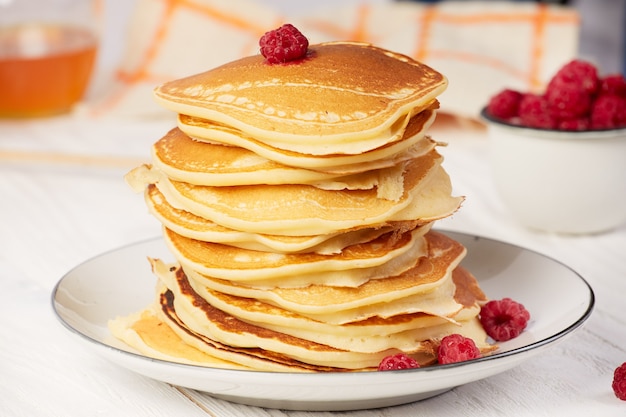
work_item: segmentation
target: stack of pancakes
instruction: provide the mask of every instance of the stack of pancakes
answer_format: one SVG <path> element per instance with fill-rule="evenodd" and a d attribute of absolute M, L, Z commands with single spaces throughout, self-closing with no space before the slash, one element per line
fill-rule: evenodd
<path fill-rule="evenodd" d="M 423 365 L 435 362 L 437 345 L 443 336 L 456 332 L 472 338 L 484 352 L 492 349 L 476 316 L 486 299 L 473 276 L 459 265 L 466 251 L 461 244 L 431 229 L 434 222 L 457 211 L 463 198 L 451 196 L 451 185 L 436 149 L 437 143 L 425 134 L 436 115 L 438 95 L 447 87 L 445 76 L 407 57 L 367 44 L 348 42 L 335 42 L 310 46 L 306 59 L 272 66 L 260 55 L 244 58 L 200 74 L 162 84 L 154 92 L 159 104 L 178 114 L 178 125 L 153 145 L 152 164 L 138 167 L 127 175 L 127 182 L 144 192 L 149 211 L 163 224 L 165 241 L 177 262 L 170 264 L 151 258 L 152 270 L 159 277 L 154 305 L 132 315 L 110 321 L 112 333 L 147 355 L 185 363 L 241 369 L 280 371 L 335 371 L 375 369 L 385 356 L 405 351 Z"/>

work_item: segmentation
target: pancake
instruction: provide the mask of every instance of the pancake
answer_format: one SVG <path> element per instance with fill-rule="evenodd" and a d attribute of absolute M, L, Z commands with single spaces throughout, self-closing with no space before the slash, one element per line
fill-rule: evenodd
<path fill-rule="evenodd" d="M 121 316 L 108 321 L 108 327 L 113 335 L 146 356 L 162 360 L 198 366 L 218 368 L 245 370 L 252 370 L 252 368 L 220 359 L 215 356 L 210 355 L 184 342 L 169 326 L 159 319 L 153 308 L 146 308 L 145 310 L 126 316 Z"/>
<path fill-rule="evenodd" d="M 149 171 L 142 179 L 140 174 L 135 182 L 155 183 L 170 205 L 228 228 L 253 233 L 296 236 L 305 236 L 329 234 L 359 228 L 384 226 L 397 221 L 418 221 L 423 224 L 448 216 L 457 210 L 463 198 L 451 196 L 450 179 L 441 166 L 442 157 L 435 150 L 410 162 L 406 168 L 403 176 L 394 180 L 402 183 L 404 194 L 396 201 L 377 197 L 377 189 L 365 190 L 325 190 L 309 185 L 288 184 L 284 185 L 260 185 L 229 187 L 196 186 L 166 178 L 157 171 Z"/>
<path fill-rule="evenodd" d="M 204 286 L 196 293 L 214 306 L 232 315 L 247 321 L 266 326 L 273 326 L 281 331 L 289 333 L 289 329 L 294 329 L 320 333 L 338 335 L 353 338 L 371 337 L 402 332 L 406 330 L 417 329 L 449 323 L 457 323 L 476 316 L 484 299 L 480 293 L 464 292 L 465 301 L 472 299 L 470 303 L 461 303 L 462 299 L 457 296 L 460 280 L 475 280 L 468 272 L 461 267 L 457 267 L 452 274 L 453 280 L 448 281 L 438 288 L 445 286 L 448 282 L 453 283 L 454 291 L 454 298 L 457 304 L 461 304 L 461 308 L 456 305 L 448 311 L 442 313 L 436 309 L 429 309 L 429 305 L 421 305 L 420 312 L 403 313 L 388 317 L 372 316 L 366 319 L 342 323 L 328 322 L 314 319 L 259 300 L 234 296 L 216 291 Z M 162 274 L 156 272 L 161 278 L 166 274 L 173 274 L 171 266 L 162 263 L 162 266 L 155 265 L 155 270 L 169 268 Z M 159 260 L 152 260 L 153 264 L 159 264 Z"/>
<path fill-rule="evenodd" d="M 207 276 L 189 268 L 185 271 L 190 278 L 190 283 L 199 293 L 203 285 L 213 290 L 240 297 L 256 299 L 323 321 L 324 316 L 336 321 L 334 314 L 351 317 L 350 321 L 362 320 L 375 315 L 385 317 L 400 314 L 419 312 L 420 306 L 412 296 L 420 297 L 442 285 L 446 280 L 450 280 L 452 272 L 465 255 L 465 249 L 462 245 L 440 233 L 430 231 L 425 236 L 428 247 L 427 254 L 419 259 L 418 263 L 412 268 L 397 276 L 391 276 L 384 279 L 372 279 L 357 287 L 322 285 L 311 285 L 305 288 L 284 288 L 260 289 L 239 283 Z M 450 293 L 441 302 L 453 302 L 455 311 L 462 307 L 453 300 L 454 289 L 450 288 Z"/>
<path fill-rule="evenodd" d="M 325 235 L 303 236 L 286 236 L 249 233 L 227 228 L 185 211 L 172 207 L 154 185 L 150 183 L 145 192 L 145 200 L 150 212 L 168 229 L 182 236 L 197 240 L 225 244 L 239 248 L 260 251 L 283 253 L 292 253 L 313 252 L 319 254 L 337 254 L 344 248 L 351 245 L 367 242 L 377 238 L 383 234 L 390 232 L 400 232 L 413 229 L 417 222 L 398 222 L 382 227 L 357 229 L 343 233 L 339 232 Z"/>
<path fill-rule="evenodd" d="M 436 147 L 440 144 L 427 135 L 439 108 L 438 96 L 446 89 L 447 79 L 435 70 L 408 57 L 367 44 L 355 42 L 332 42 L 310 46 L 304 58 L 272 66 L 260 55 L 243 58 L 202 73 L 164 83 L 153 90 L 156 102 L 178 114 L 177 125 L 152 146 L 151 162 L 135 168 L 124 177 L 133 190 L 142 191 L 147 207 L 162 225 L 163 237 L 174 263 L 149 258 L 157 283 L 154 302 L 139 312 L 109 322 L 112 334 L 149 357 L 218 368 L 286 372 L 335 372 L 376 370 L 382 358 L 404 351 L 423 366 L 437 363 L 437 349 L 443 336 L 458 334 L 471 338 L 485 355 L 498 347 L 490 344 L 477 316 L 487 299 L 473 275 L 459 265 L 467 250 L 458 242 L 432 229 L 433 223 L 458 211 L 464 198 L 452 196 L 452 186 Z"/>
<path fill-rule="evenodd" d="M 296 288 L 313 284 L 333 283 L 337 285 L 354 287 L 370 279 L 381 278 L 410 269 L 427 251 L 424 235 L 430 227 L 421 227 L 400 234 L 393 232 L 386 233 L 371 241 L 348 246 L 336 254 L 321 255 L 316 253 L 280 254 L 269 252 L 253 251 L 210 242 L 199 241 L 181 236 L 167 229 L 164 230 L 164 239 L 170 251 L 182 265 L 210 277 L 244 283 L 249 286 L 259 282 L 266 287 L 268 280 L 279 281 L 281 287 Z"/>
<path fill-rule="evenodd" d="M 152 163 L 170 178 L 198 185 L 223 186 L 255 184 L 298 183 L 314 183 L 336 178 L 337 174 L 294 168 L 267 159 L 244 148 L 204 142 L 193 139 L 177 128 L 173 128 L 152 146 Z"/>
<path fill-rule="evenodd" d="M 435 147 L 436 143 L 427 137 L 417 146 L 404 154 L 406 158 L 391 159 L 388 164 L 372 170 L 372 164 L 368 163 L 364 166 L 367 170 L 363 172 L 323 172 L 302 168 L 301 161 L 297 161 L 299 168 L 281 164 L 267 159 L 241 147 L 203 142 L 191 138 L 175 127 L 152 146 L 152 157 L 153 165 L 171 179 L 196 185 L 219 186 L 227 186 L 269 184 L 310 184 L 323 189 L 370 189 L 376 186 L 381 188 L 381 179 L 390 176 L 387 172 L 400 169 L 411 159 L 429 152 Z"/>
<path fill-rule="evenodd" d="M 392 349 L 397 349 L 411 354 L 416 346 L 416 341 L 433 340 L 444 334 L 448 334 L 463 326 L 463 321 L 453 323 L 449 321 L 441 320 L 437 323 L 428 316 L 418 316 L 406 321 L 404 317 L 394 317 L 387 319 L 389 327 L 393 328 L 397 323 L 405 324 L 406 329 L 401 331 L 390 331 L 381 325 L 377 326 L 380 330 L 377 334 L 370 330 L 361 334 L 348 335 L 341 330 L 350 326 L 335 326 L 320 324 L 312 320 L 299 317 L 293 317 L 283 310 L 277 309 L 265 304 L 255 306 L 265 312 L 285 319 L 290 318 L 294 321 L 306 322 L 304 326 L 285 326 L 242 320 L 247 323 L 282 334 L 322 344 L 339 349 L 362 353 L 375 353 Z M 199 306 L 194 294 L 187 291 L 184 282 L 179 282 L 177 288 L 171 290 L 174 295 L 174 305 L 178 315 L 187 327 L 201 334 L 210 335 L 230 345 L 237 344 L 225 335 L 217 336 L 212 324 L 206 321 L 207 311 Z M 238 299 L 242 303 L 248 305 L 255 302 L 250 300 Z M 367 328 L 366 324 L 361 324 L 359 328 Z M 213 304 L 209 304 L 212 309 L 217 307 Z M 332 330 L 327 332 L 323 330 Z"/>
<path fill-rule="evenodd" d="M 391 352 L 385 352 L 378 354 L 378 358 L 371 359 L 374 355 L 348 351 L 331 347 L 323 344 L 298 338 L 259 327 L 237 319 L 215 308 L 198 296 L 193 300 L 204 316 L 202 320 L 202 329 L 192 329 L 180 317 L 176 308 L 174 294 L 165 287 L 160 297 L 161 305 L 161 316 L 182 339 L 203 350 L 202 346 L 194 342 L 189 336 L 199 338 L 205 342 L 224 347 L 227 352 L 232 351 L 239 352 L 260 349 L 256 353 L 264 357 L 269 354 L 289 363 L 295 361 L 310 364 L 314 366 L 356 370 L 373 367 L 385 356 Z M 193 292 L 189 292 L 189 296 L 193 296 Z M 212 352 L 218 355 L 222 352 Z"/>
<path fill-rule="evenodd" d="M 367 44 L 354 42 L 332 42 L 309 46 L 308 57 L 296 64 L 268 65 L 261 55 L 246 57 L 223 65 L 203 73 L 165 83 L 155 89 L 155 99 L 162 106 L 177 113 L 209 120 L 231 127 L 274 148 L 284 149 L 295 146 L 297 152 L 313 154 L 331 154 L 342 153 L 356 145 L 363 152 L 396 140 L 406 119 L 426 108 L 448 85 L 444 76 L 431 68 L 408 57 Z"/>
<path fill-rule="evenodd" d="M 178 127 L 186 134 L 198 141 L 242 147 L 270 160 L 286 165 L 306 168 L 331 173 L 355 173 L 392 166 L 394 161 L 399 161 L 422 154 L 433 147 L 431 142 L 425 135 L 425 131 L 431 126 L 435 119 L 435 109 L 439 106 L 436 101 L 425 110 L 410 118 L 397 138 L 360 154 L 354 145 L 345 148 L 344 152 L 329 153 L 320 155 L 298 152 L 291 149 L 279 149 L 245 135 L 230 126 L 219 125 L 209 121 L 182 114 L 178 116 Z"/>
<path fill-rule="evenodd" d="M 266 304 L 243 302 L 249 313 L 274 316 L 269 320 L 287 320 L 293 333 L 307 337 L 297 337 L 286 333 L 287 327 L 280 326 L 278 331 L 269 326 L 260 326 L 249 320 L 242 320 L 213 306 L 192 290 L 181 267 L 152 260 L 154 270 L 162 281 L 173 287 L 174 292 L 161 284 L 159 291 L 159 305 L 142 313 L 118 318 L 109 322 L 110 329 L 118 337 L 148 356 L 203 366 L 274 371 L 318 372 L 356 370 L 373 370 L 384 355 L 391 354 L 399 348 L 387 348 L 392 345 L 405 346 L 410 354 L 423 365 L 434 363 L 437 341 L 443 336 L 452 333 L 462 334 L 475 340 L 484 354 L 495 349 L 485 342 L 486 336 L 475 317 L 477 310 L 471 307 L 486 300 L 473 277 L 463 268 L 455 268 L 453 275 L 456 287 L 455 298 L 462 303 L 466 303 L 454 322 L 425 314 L 407 314 L 385 319 L 377 317 L 341 326 L 329 326 Z M 358 353 L 320 343 L 320 339 L 343 346 L 352 346 Z M 242 305 L 231 301 L 225 305 L 236 310 Z M 392 335 L 389 337 L 376 337 L 382 334 Z M 255 345 L 270 347 L 271 349 L 260 348 Z M 215 339 L 226 338 L 226 343 Z M 231 339 L 240 341 L 235 344 Z"/>
<path fill-rule="evenodd" d="M 476 317 L 478 312 L 476 300 L 481 295 L 465 292 L 464 297 L 473 299 L 472 303 L 452 313 L 450 317 L 439 317 L 425 313 L 403 314 L 384 319 L 379 317 L 338 326 L 316 321 L 278 307 L 252 299 L 230 296 L 216 292 L 210 292 L 210 298 L 206 298 L 204 293 L 196 293 L 189 284 L 187 277 L 182 268 L 152 260 L 154 271 L 173 294 L 175 307 L 178 315 L 187 326 L 203 334 L 212 334 L 204 325 L 206 312 L 198 307 L 204 304 L 197 301 L 198 295 L 207 301 L 211 306 L 251 324 L 281 333 L 347 350 L 369 353 L 395 348 L 407 352 L 411 352 L 417 340 L 435 339 L 441 335 L 453 331 L 463 323 Z M 455 282 L 468 280 L 466 287 L 475 283 L 475 279 L 466 271 L 460 269 L 455 275 Z"/>
<path fill-rule="evenodd" d="M 149 357 L 180 363 L 215 368 L 242 370 L 281 372 L 308 372 L 341 371 L 343 369 L 316 366 L 301 362 L 277 353 L 256 348 L 234 348 L 209 339 L 186 328 L 179 320 L 173 307 L 173 296 L 162 284 L 157 299 L 157 305 L 132 315 L 116 317 L 108 322 L 108 327 L 113 335 L 141 353 Z"/>
<path fill-rule="evenodd" d="M 334 310 L 324 313 L 315 313 L 290 310 L 280 303 L 276 303 L 269 299 L 261 299 L 251 298 L 224 293 L 213 288 L 218 288 L 228 290 L 228 287 L 208 286 L 192 271 L 186 273 L 195 292 L 216 306 L 223 305 L 226 299 L 235 303 L 239 300 L 255 300 L 255 303 L 271 306 L 275 309 L 287 311 L 315 322 L 324 324 L 330 327 L 334 326 L 357 325 L 371 321 L 384 320 L 392 322 L 399 317 L 426 315 L 433 318 L 438 318 L 443 321 L 455 323 L 468 315 L 475 316 L 481 308 L 477 301 L 468 305 L 460 303 L 455 296 L 454 268 L 451 274 L 446 274 L 432 289 L 383 303 L 377 303 L 358 308 L 351 308 L 339 311 Z M 223 310 L 232 312 L 227 306 Z"/>
<path fill-rule="evenodd" d="M 351 190 L 376 188 L 378 197 L 393 200 L 400 198 L 403 191 L 402 184 L 395 180 L 403 173 L 412 158 L 428 153 L 434 149 L 436 143 L 427 138 L 420 148 L 415 147 L 415 155 L 394 161 L 392 165 L 357 173 L 327 173 L 282 165 L 254 155 L 245 149 L 233 146 L 226 146 L 199 142 L 190 138 L 177 129 L 173 129 L 153 146 L 153 166 L 170 179 L 195 185 L 224 186 L 273 184 L 308 184 L 324 190 Z M 128 177 L 145 175 L 138 171 Z"/>
<path fill-rule="evenodd" d="M 372 349 L 350 350 L 344 349 L 274 331 L 239 319 L 216 308 L 194 293 L 190 287 L 185 285 L 185 279 L 180 279 L 179 284 L 183 295 L 182 302 L 190 298 L 195 317 L 185 310 L 185 303 L 178 303 L 175 294 L 170 290 L 163 289 L 161 295 L 161 311 L 170 317 L 169 326 L 184 340 L 189 342 L 190 336 L 224 346 L 227 350 L 256 349 L 287 357 L 293 360 L 315 366 L 330 367 L 336 370 L 366 370 L 375 368 L 383 357 L 398 351 L 398 349 L 388 349 L 383 351 L 369 352 L 362 351 Z M 413 340 L 408 353 L 422 361 L 422 364 L 432 363 L 435 359 L 437 340 L 452 331 L 477 340 L 477 345 L 488 351 L 493 348 L 480 340 L 486 340 L 486 336 L 476 318 L 455 324 L 446 323 L 431 329 L 432 339 L 417 341 Z M 367 347 L 367 339 L 362 344 Z M 192 342 L 195 347 L 202 347 Z M 175 316 L 175 321 L 170 320 Z M 231 356 L 228 360 L 234 360 Z"/>

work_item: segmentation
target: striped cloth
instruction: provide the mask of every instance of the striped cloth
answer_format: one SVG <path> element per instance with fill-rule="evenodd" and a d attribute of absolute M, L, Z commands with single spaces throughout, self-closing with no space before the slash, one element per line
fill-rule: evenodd
<path fill-rule="evenodd" d="M 151 117 L 163 115 L 163 111 L 152 101 L 152 90 L 159 83 L 203 71 L 243 56 L 258 53 L 258 40 L 264 32 L 287 22 L 294 24 L 314 43 L 335 40 L 365 41 L 411 56 L 433 67 L 447 76 L 450 82 L 449 88 L 440 98 L 443 111 L 462 117 L 475 118 L 490 96 L 505 87 L 529 91 L 540 90 L 557 69 L 576 55 L 580 20 L 576 10 L 566 7 L 528 2 L 510 2 L 450 1 L 439 3 L 395 2 L 371 4 L 366 3 L 337 6 L 332 9 L 321 9 L 302 15 L 285 16 L 265 5 L 248 0 L 140 0 L 132 18 L 125 56 L 116 76 L 115 86 L 104 100 L 90 107 L 91 114 Z"/>

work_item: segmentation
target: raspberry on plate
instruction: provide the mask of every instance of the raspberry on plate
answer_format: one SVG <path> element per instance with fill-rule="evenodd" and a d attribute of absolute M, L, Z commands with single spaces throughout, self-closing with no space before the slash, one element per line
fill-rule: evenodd
<path fill-rule="evenodd" d="M 510 89 L 506 89 L 491 97 L 487 107 L 488 112 L 495 117 L 507 120 L 517 116 L 520 102 L 523 96 L 520 92 Z"/>
<path fill-rule="evenodd" d="M 621 400 L 626 400 L 626 362 L 615 369 L 612 384 L 612 388 L 615 394 L 615 396 Z"/>
<path fill-rule="evenodd" d="M 259 40 L 260 52 L 266 58 L 267 62 L 273 64 L 284 63 L 305 57 L 309 43 L 307 38 L 296 28 L 290 24 L 285 24 L 279 28 L 265 33 Z"/>
<path fill-rule="evenodd" d="M 525 329 L 530 318 L 530 314 L 523 305 L 509 298 L 504 298 L 500 300 L 492 300 L 487 303 L 481 308 L 480 317 L 480 321 L 487 334 L 493 339 L 497 341 L 506 341 L 516 337 Z"/>
<path fill-rule="evenodd" d="M 437 356 L 439 364 L 446 364 L 459 362 L 479 358 L 482 356 L 480 351 L 473 340 L 458 334 L 451 334 L 442 339 L 437 351 Z"/>
<path fill-rule="evenodd" d="M 390 355 L 383 358 L 378 367 L 378 371 L 398 370 L 415 368 L 419 368 L 420 366 L 418 362 L 404 353 L 399 353 L 394 355 Z"/>

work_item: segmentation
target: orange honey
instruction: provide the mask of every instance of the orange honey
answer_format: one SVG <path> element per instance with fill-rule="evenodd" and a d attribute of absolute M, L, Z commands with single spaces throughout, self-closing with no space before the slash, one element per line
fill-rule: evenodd
<path fill-rule="evenodd" d="M 86 29 L 72 27 L 49 25 L 19 25 L 0 29 L 0 117 L 31 117 L 51 115 L 67 112 L 84 96 L 93 68 L 96 55 L 97 43 L 96 37 Z"/>

